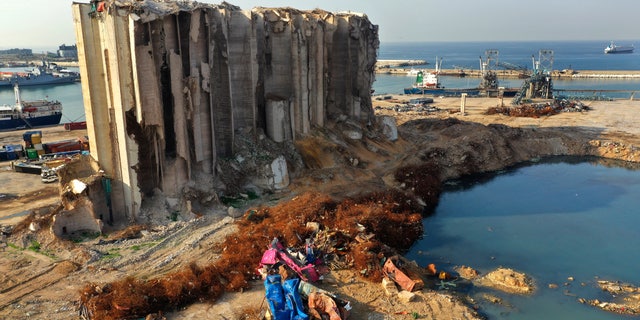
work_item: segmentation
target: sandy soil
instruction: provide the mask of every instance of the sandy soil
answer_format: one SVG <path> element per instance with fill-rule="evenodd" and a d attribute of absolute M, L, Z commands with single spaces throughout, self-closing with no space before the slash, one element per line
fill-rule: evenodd
<path fill-rule="evenodd" d="M 20 217 L 21 213 L 57 202 L 58 192 L 58 184 L 46 184 L 42 182 L 40 176 L 36 174 L 17 173 L 12 170 L 10 161 L 0 161 L 0 225 L 14 224 L 20 221 Z M 65 130 L 63 126 L 57 126 L 37 129 L 42 132 L 42 139 L 43 143 L 80 138 L 87 135 L 86 130 L 79 130 L 69 131 Z M 19 144 L 24 145 L 22 138 L 23 133 L 31 130 L 20 130 L 16 131 L 10 131 L 0 132 L 0 145 L 14 145 Z"/>
<path fill-rule="evenodd" d="M 295 179 L 286 193 L 277 197 L 314 190 L 347 197 L 358 190 L 380 190 L 394 186 L 392 175 L 395 168 L 429 159 L 441 166 L 443 179 L 474 172 L 499 169 L 507 165 L 546 155 L 563 154 L 581 155 L 586 154 L 639 162 L 640 128 L 640 101 L 585 102 L 592 111 L 566 113 L 540 118 L 515 118 L 499 115 L 484 116 L 486 109 L 501 103 L 495 98 L 467 98 L 465 115 L 459 112 L 461 100 L 457 98 L 435 98 L 433 105 L 438 111 L 397 111 L 407 96 L 396 96 L 386 100 L 373 100 L 376 114 L 396 117 L 400 139 L 396 143 L 372 138 L 367 144 L 351 143 L 345 157 L 358 160 L 359 166 L 327 165 Z M 78 319 L 79 291 L 85 284 L 95 282 L 104 283 L 131 276 L 147 279 L 193 262 L 203 264 L 215 261 L 222 249 L 215 246 L 236 229 L 224 210 L 212 215 L 188 221 L 170 222 L 143 232 L 141 237 L 107 242 L 110 238 L 86 236 L 80 243 L 61 242 L 51 239 L 40 242 L 40 248 L 22 249 L 30 247 L 30 243 L 17 243 L 0 250 L 0 317 L 8 319 Z M 474 303 L 447 290 L 440 290 L 432 283 L 417 293 L 417 300 L 406 304 L 386 295 L 381 285 L 366 282 L 350 271 L 331 272 L 320 287 L 338 293 L 353 303 L 352 319 L 413 319 L 412 313 L 420 314 L 420 319 L 478 319 Z M 1 193 L 8 195 L 0 199 L 0 225 L 16 224 L 20 217 L 5 218 L 44 203 L 57 203 L 57 186 L 43 185 L 37 176 L 20 175 L 0 169 Z M 263 306 L 264 291 L 260 282 L 256 282 L 252 289 L 241 293 L 227 294 L 215 303 L 204 301 L 166 315 L 167 319 L 253 319 Z M 78 132 L 53 131 L 43 134 L 44 141 L 53 141 L 78 136 Z M 22 132 L 0 133 L 1 144 L 20 143 Z M 320 161 L 336 161 L 328 158 Z"/>

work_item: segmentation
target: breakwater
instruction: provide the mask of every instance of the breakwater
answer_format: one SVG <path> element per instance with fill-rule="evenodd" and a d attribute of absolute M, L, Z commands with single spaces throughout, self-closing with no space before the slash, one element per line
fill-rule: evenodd
<path fill-rule="evenodd" d="M 640 78 L 640 70 L 553 70 L 550 75 L 555 78 L 576 79 L 627 79 Z M 441 69 L 439 74 L 445 76 L 474 77 L 481 77 L 482 73 L 477 69 Z M 431 72 L 435 71 L 431 69 L 407 68 L 403 67 L 376 67 L 376 73 L 406 75 L 413 70 L 421 70 Z M 525 78 L 529 77 L 530 73 L 514 71 L 515 70 L 494 70 L 498 77 L 515 79 L 518 78 Z"/>
<path fill-rule="evenodd" d="M 551 75 L 555 78 L 578 79 L 627 79 L 640 78 L 640 70 L 586 70 L 564 69 L 562 70 L 552 70 Z M 436 71 L 432 68 L 416 68 L 416 66 L 424 66 L 429 64 L 424 60 L 420 60 L 414 59 L 412 60 L 378 60 L 376 64 L 376 73 L 381 74 L 391 74 L 406 75 L 417 70 L 428 72 Z M 480 69 L 467 68 L 469 69 L 458 68 L 454 69 L 440 69 L 439 74 L 445 76 L 474 77 L 481 77 L 482 73 Z M 509 78 L 513 79 L 520 78 L 528 78 L 532 70 L 509 70 L 501 69 L 499 70 L 494 70 L 499 78 Z"/>

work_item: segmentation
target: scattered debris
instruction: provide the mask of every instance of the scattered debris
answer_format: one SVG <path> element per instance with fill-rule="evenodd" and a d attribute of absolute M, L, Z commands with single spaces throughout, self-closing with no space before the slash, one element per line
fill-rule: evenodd
<path fill-rule="evenodd" d="M 616 300 L 613 302 L 604 302 L 597 299 L 589 300 L 582 298 L 577 299 L 579 302 L 591 305 L 606 311 L 622 314 L 633 315 L 640 314 L 640 287 L 629 284 L 618 282 L 620 281 L 610 281 L 600 280 L 596 283 L 603 291 L 609 293 Z"/>
<path fill-rule="evenodd" d="M 411 263 L 407 263 L 398 256 L 394 256 L 387 259 L 383 267 L 383 271 L 385 275 L 399 285 L 402 289 L 410 292 L 424 288 L 424 282 L 421 277 L 415 270 L 415 268 L 411 268 Z"/>
<path fill-rule="evenodd" d="M 476 270 L 470 267 L 462 265 L 464 266 L 455 267 L 455 271 L 458 272 L 461 278 L 469 280 L 473 280 L 475 279 L 479 276 L 479 272 Z"/>
<path fill-rule="evenodd" d="M 255 267 L 263 255 L 263 248 L 254 244 L 277 238 L 283 248 L 305 247 L 307 243 L 302 239 L 313 238 L 314 252 L 322 252 L 322 261 L 330 268 L 349 268 L 360 271 L 361 276 L 372 281 L 379 281 L 382 277 L 382 269 L 379 263 L 380 259 L 394 255 L 398 249 L 405 249 L 422 235 L 422 217 L 419 208 L 411 198 L 397 191 L 388 191 L 336 201 L 325 195 L 314 193 L 307 193 L 272 207 L 264 207 L 247 210 L 244 217 L 237 222 L 238 232 L 228 237 L 220 247 L 225 248 L 220 257 L 214 264 L 203 266 L 194 264 L 158 278 L 145 280 L 130 278 L 102 285 L 88 284 L 81 293 L 81 302 L 91 319 L 114 319 L 140 317 L 161 310 L 166 310 L 204 298 L 216 298 L 226 291 L 238 291 L 250 287 L 249 281 L 256 279 Z M 307 228 L 307 222 L 317 222 L 320 226 L 320 232 Z"/>
<path fill-rule="evenodd" d="M 564 112 L 579 112 L 588 111 L 590 108 L 579 101 L 569 100 L 559 100 L 557 99 L 552 102 L 533 104 L 526 104 L 513 107 L 492 107 L 487 110 L 485 114 L 490 115 L 497 114 L 501 114 L 514 117 L 528 117 L 537 118 L 543 116 L 549 116 Z"/>

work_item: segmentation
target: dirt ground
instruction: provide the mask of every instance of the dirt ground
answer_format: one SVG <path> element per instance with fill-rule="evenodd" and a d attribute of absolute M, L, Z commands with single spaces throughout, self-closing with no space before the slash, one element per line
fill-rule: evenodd
<path fill-rule="evenodd" d="M 348 159 L 349 166 L 335 161 L 336 157 L 317 158 L 318 167 L 294 178 L 288 190 L 246 205 L 271 204 L 311 190 L 342 197 L 398 186 L 392 175 L 398 167 L 432 161 L 440 167 L 442 180 L 470 173 L 499 169 L 512 164 L 550 155 L 597 155 L 608 158 L 640 162 L 640 101 L 584 101 L 590 110 L 586 112 L 569 112 L 541 118 L 517 118 L 500 115 L 485 115 L 486 110 L 501 103 L 497 98 L 466 98 L 465 114 L 460 113 L 461 98 L 435 98 L 430 112 L 403 107 L 407 96 L 394 96 L 389 99 L 373 99 L 376 115 L 396 117 L 399 139 L 393 143 L 372 134 L 364 143 L 342 140 L 336 156 Z M 132 276 L 141 279 L 148 279 L 192 263 L 207 264 L 219 259 L 223 239 L 237 230 L 225 209 L 213 214 L 194 219 L 186 219 L 155 226 L 135 238 L 84 235 L 75 243 L 51 240 L 39 243 L 1 243 L 0 254 L 0 319 L 79 319 L 79 291 L 86 283 L 106 283 Z M 320 286 L 337 293 L 353 303 L 352 319 L 412 319 L 417 315 L 422 319 L 480 319 L 475 302 L 446 290 L 439 290 L 433 282 L 418 292 L 415 302 L 401 303 L 396 297 L 388 297 L 379 283 L 369 283 L 350 271 L 343 270 L 330 273 Z M 0 164 L 0 226 L 19 224 L 23 212 L 57 202 L 58 185 L 43 184 L 37 175 L 19 174 L 7 169 L 8 161 Z M 264 306 L 264 288 L 257 280 L 250 290 L 225 295 L 216 302 L 202 301 L 164 315 L 168 319 L 253 319 Z M 76 131 L 67 132 L 58 128 L 49 128 L 43 134 L 44 142 L 78 137 L 86 133 Z M 20 143 L 22 132 L 0 132 L 0 144 Z M 300 143 L 312 145 L 333 143 L 322 136 L 313 136 Z"/>

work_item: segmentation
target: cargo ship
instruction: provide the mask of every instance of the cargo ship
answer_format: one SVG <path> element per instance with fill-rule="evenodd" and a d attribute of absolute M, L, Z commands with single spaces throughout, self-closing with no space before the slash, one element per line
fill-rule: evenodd
<path fill-rule="evenodd" d="M 4 87 L 16 85 L 23 86 L 50 85 L 74 83 L 80 80 L 79 73 L 59 68 L 56 65 L 47 63 L 43 61 L 41 65 L 36 67 L 29 71 L 23 72 L 0 72 L 0 87 Z"/>
<path fill-rule="evenodd" d="M 605 48 L 604 51 L 605 54 L 626 53 L 633 53 L 635 47 L 631 46 L 620 46 L 616 45 L 612 42 L 611 41 L 610 45 Z"/>
<path fill-rule="evenodd" d="M 0 105 L 0 131 L 4 131 L 55 125 L 59 124 L 62 116 L 62 104 L 58 101 L 52 101 L 43 99 L 31 101 L 21 101 L 19 86 L 16 84 L 14 87 L 15 97 L 16 101 L 14 105 Z"/>

